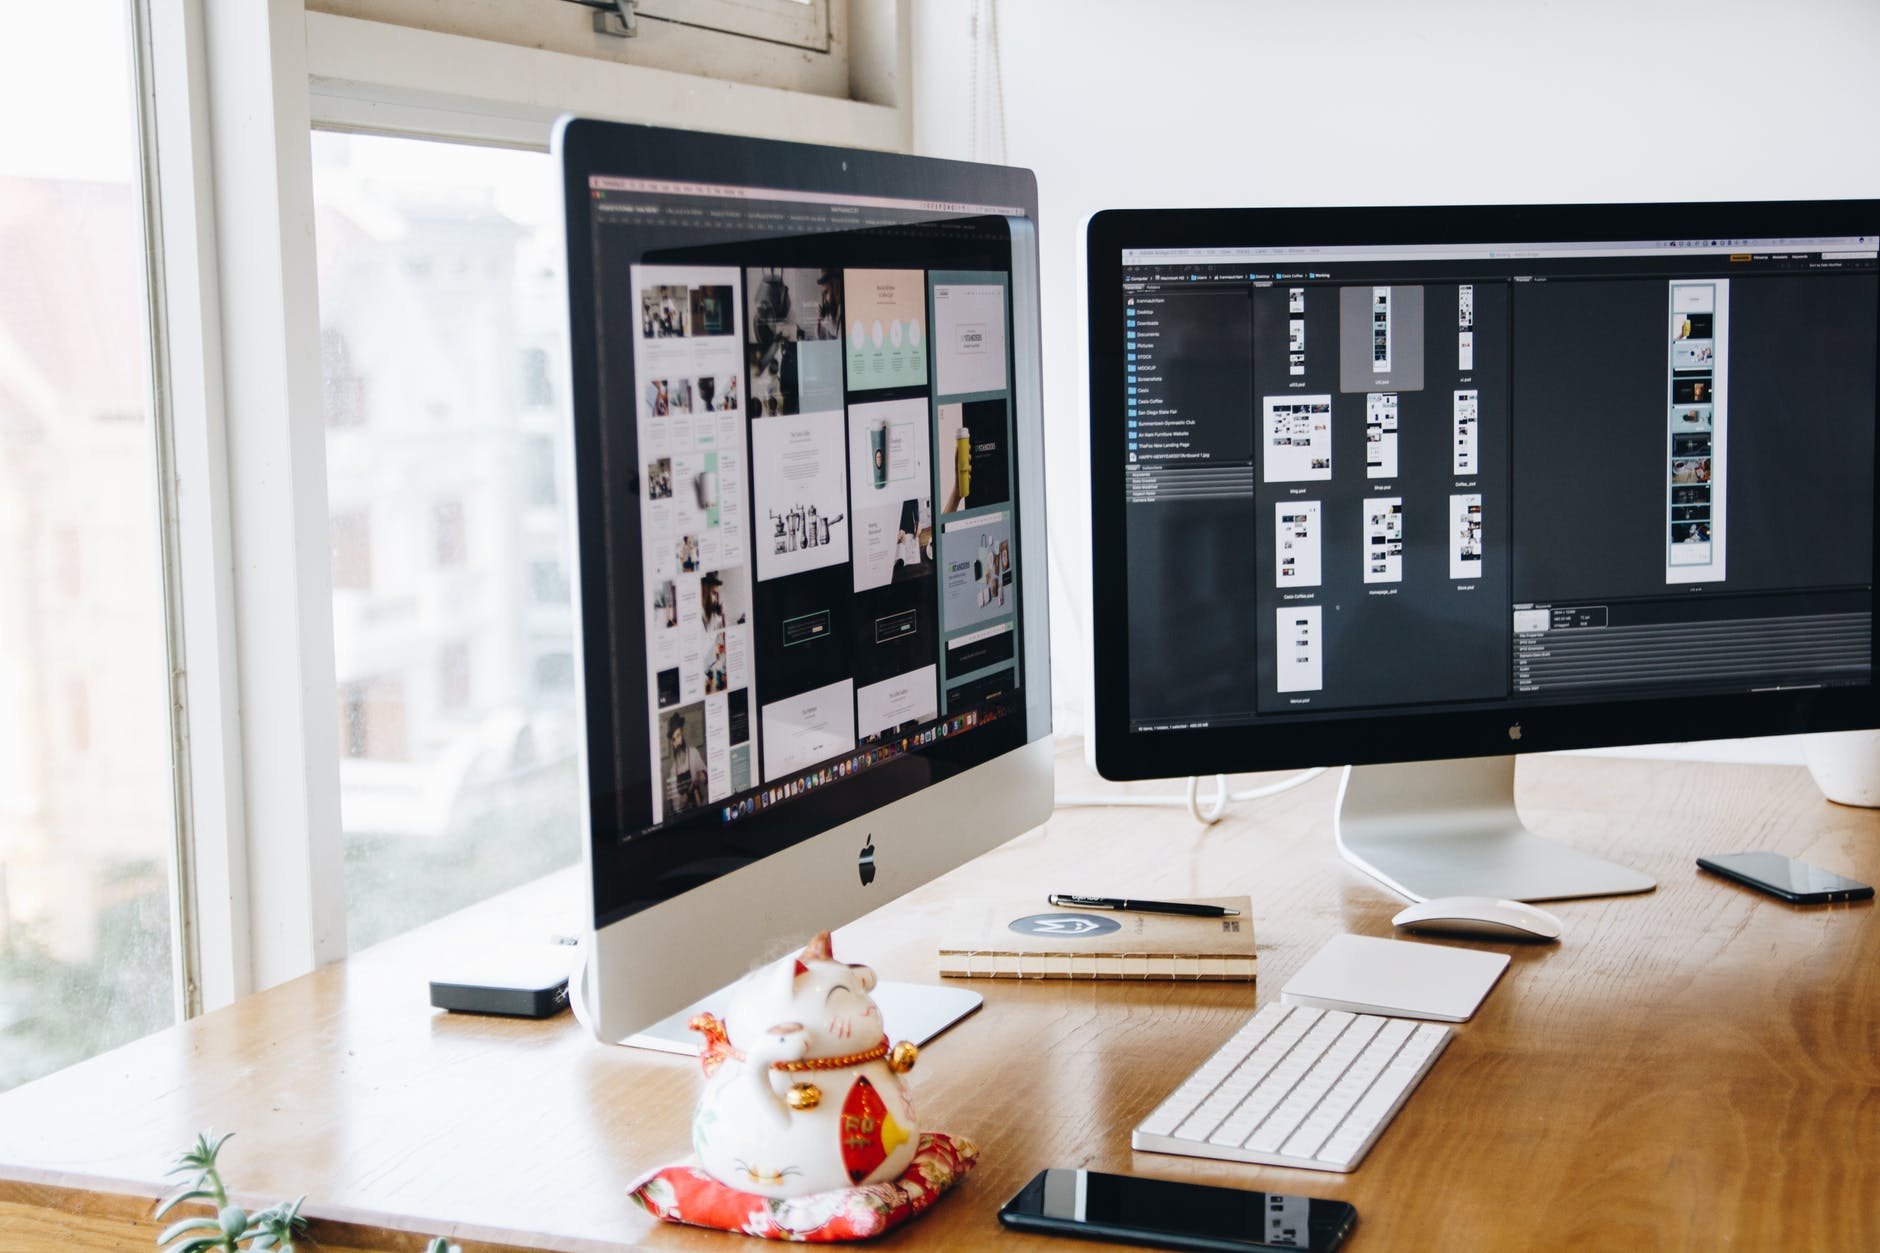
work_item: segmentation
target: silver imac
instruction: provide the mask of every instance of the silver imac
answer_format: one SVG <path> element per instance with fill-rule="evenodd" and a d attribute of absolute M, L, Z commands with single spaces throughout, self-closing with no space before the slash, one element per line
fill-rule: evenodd
<path fill-rule="evenodd" d="M 554 138 L 563 184 L 568 264 L 587 860 L 595 929 L 577 993 L 599 1038 L 618 1041 L 680 1011 L 818 932 L 849 921 L 1045 820 L 1052 797 L 1035 180 L 1024 170 L 564 118 Z M 888 997 L 883 1010 L 897 1034 L 910 1032 Z"/>

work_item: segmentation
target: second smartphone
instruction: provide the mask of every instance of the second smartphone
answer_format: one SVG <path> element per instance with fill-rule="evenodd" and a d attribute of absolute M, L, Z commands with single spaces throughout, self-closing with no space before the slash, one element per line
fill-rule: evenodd
<path fill-rule="evenodd" d="M 1874 890 L 1871 886 L 1824 869 L 1773 852 L 1759 851 L 1701 856 L 1697 860 L 1699 867 L 1796 904 L 1812 904 L 1873 898 Z"/>

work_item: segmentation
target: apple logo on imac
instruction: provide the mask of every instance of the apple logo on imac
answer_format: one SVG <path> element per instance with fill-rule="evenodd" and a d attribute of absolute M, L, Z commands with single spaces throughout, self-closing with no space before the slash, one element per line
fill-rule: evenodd
<path fill-rule="evenodd" d="M 874 862 L 874 851 L 871 834 L 860 853 L 858 860 L 858 870 L 861 883 L 864 887 L 871 885 L 877 875 Z"/>

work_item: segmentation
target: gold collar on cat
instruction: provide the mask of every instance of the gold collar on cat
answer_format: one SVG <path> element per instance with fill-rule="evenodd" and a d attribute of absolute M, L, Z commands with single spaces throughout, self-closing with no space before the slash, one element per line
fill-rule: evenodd
<path fill-rule="evenodd" d="M 841 1069 L 862 1064 L 888 1056 L 890 1052 L 890 1046 L 885 1038 L 881 1042 L 867 1050 L 839 1056 L 793 1060 L 781 1060 L 770 1063 L 772 1069 L 784 1072 L 799 1072 Z"/>
<path fill-rule="evenodd" d="M 789 1073 L 841 1069 L 866 1063 L 886 1057 L 891 1070 L 901 1074 L 912 1069 L 918 1054 L 917 1046 L 905 1041 L 891 1047 L 885 1038 L 879 1044 L 867 1050 L 839 1056 L 776 1061 L 771 1063 L 772 1070 Z M 742 1054 L 735 1051 L 733 1055 L 744 1061 Z"/>

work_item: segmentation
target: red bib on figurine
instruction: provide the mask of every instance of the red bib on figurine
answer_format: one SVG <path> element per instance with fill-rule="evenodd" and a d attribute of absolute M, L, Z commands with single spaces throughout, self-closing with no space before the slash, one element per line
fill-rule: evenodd
<path fill-rule="evenodd" d="M 881 1095 L 867 1077 L 863 1075 L 854 1082 L 844 1103 L 842 1115 L 842 1155 L 845 1168 L 851 1181 L 859 1184 L 872 1173 L 898 1148 L 910 1140 L 909 1132 L 896 1121 Z"/>

